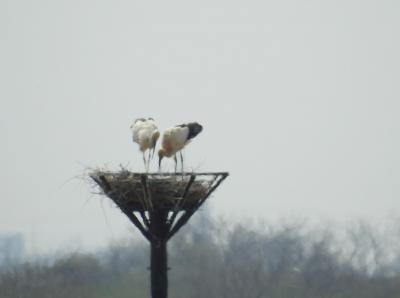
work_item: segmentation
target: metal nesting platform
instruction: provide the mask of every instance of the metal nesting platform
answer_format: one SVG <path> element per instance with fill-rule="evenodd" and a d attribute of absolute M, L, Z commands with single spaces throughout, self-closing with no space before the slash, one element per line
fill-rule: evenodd
<path fill-rule="evenodd" d="M 152 236 L 146 228 L 149 228 L 150 213 L 155 210 L 162 211 L 168 213 L 167 222 L 170 228 L 169 239 L 186 222 L 209 197 L 212 193 L 222 182 L 229 174 L 226 172 L 204 173 L 137 173 L 124 170 L 115 172 L 105 171 L 98 170 L 90 173 L 90 177 L 96 182 L 101 189 L 103 194 L 110 198 L 129 218 L 139 229 L 149 241 Z M 180 211 L 184 211 L 177 221 L 177 216 Z M 136 217 L 135 212 L 140 215 L 141 221 Z M 175 222 L 176 219 L 176 225 L 172 227 Z"/>
<path fill-rule="evenodd" d="M 227 177 L 228 173 L 148 173 L 135 173 L 127 171 L 111 172 L 96 171 L 90 174 L 91 178 L 100 186 L 104 194 L 112 199 L 115 203 L 124 205 L 129 211 L 148 211 L 154 208 L 169 210 L 176 208 L 178 203 L 179 208 L 184 209 L 188 209 L 195 208 L 198 203 L 204 199 L 208 192 L 213 190 L 214 185 L 218 186 L 220 182 Z"/>
<path fill-rule="evenodd" d="M 103 194 L 111 199 L 140 231 L 151 244 L 151 290 L 153 298 L 166 298 L 168 294 L 167 263 L 167 241 L 178 232 L 181 227 L 186 224 L 191 217 L 204 203 L 215 190 L 228 176 L 228 172 L 202 173 L 137 173 L 124 170 L 114 172 L 97 170 L 90 173 L 90 177 L 97 183 Z"/>

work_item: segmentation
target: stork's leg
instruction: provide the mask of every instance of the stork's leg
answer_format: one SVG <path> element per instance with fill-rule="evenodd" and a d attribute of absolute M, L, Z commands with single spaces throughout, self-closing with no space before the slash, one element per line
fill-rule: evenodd
<path fill-rule="evenodd" d="M 182 151 L 178 152 L 180 153 L 181 162 L 181 166 L 182 174 L 183 176 L 184 168 L 183 156 Z"/>
<path fill-rule="evenodd" d="M 148 172 L 150 168 L 151 154 L 151 149 L 150 147 L 148 154 L 148 163 L 147 170 Z"/>
<path fill-rule="evenodd" d="M 143 160 L 146 171 L 147 169 L 147 164 L 144 150 L 142 153 L 143 153 Z"/>
<path fill-rule="evenodd" d="M 175 167 L 175 174 L 177 171 L 178 162 L 176 154 L 174 155 Z"/>

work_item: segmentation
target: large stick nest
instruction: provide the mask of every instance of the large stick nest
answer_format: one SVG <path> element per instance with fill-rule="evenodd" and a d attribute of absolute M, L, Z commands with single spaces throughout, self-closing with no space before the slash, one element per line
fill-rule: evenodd
<path fill-rule="evenodd" d="M 207 195 L 217 178 L 225 173 L 204 173 L 198 174 L 194 173 L 176 174 L 136 173 L 125 170 L 115 172 L 96 170 L 90 173 L 90 177 L 97 183 L 101 190 L 101 194 L 105 195 L 113 200 L 119 206 L 131 211 L 139 211 L 148 210 L 149 205 L 155 208 L 171 210 L 177 208 L 185 210 L 195 208 Z M 182 198 L 188 185 L 191 176 L 196 176 L 186 194 L 185 199 Z"/>

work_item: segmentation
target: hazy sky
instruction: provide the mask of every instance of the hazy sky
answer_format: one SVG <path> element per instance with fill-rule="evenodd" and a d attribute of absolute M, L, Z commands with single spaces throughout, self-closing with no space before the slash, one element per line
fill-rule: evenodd
<path fill-rule="evenodd" d="M 131 140 L 129 126 L 136 117 L 154 117 L 161 128 L 196 120 L 204 125 L 204 130 L 185 152 L 187 166 L 198 171 L 227 170 L 232 174 L 207 204 L 213 212 L 237 221 L 248 216 L 265 220 L 298 217 L 316 220 L 329 218 L 340 221 L 361 218 L 379 221 L 388 216 L 397 216 L 400 209 L 400 118 L 400 5 L 398 1 L 220 1 L 56 1 L 0 0 L 0 131 L 1 135 L 0 174 L 0 233 L 23 232 L 30 251 L 66 250 L 93 247 L 124 236 L 133 228 L 115 207 L 106 200 L 92 195 L 86 181 L 73 177 L 83 176 L 86 167 L 107 165 L 112 169 L 129 164 L 132 170 L 143 170 L 141 156 Z"/>

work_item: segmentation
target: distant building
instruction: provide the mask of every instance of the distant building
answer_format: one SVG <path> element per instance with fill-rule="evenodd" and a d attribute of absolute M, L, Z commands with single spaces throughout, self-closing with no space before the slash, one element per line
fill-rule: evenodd
<path fill-rule="evenodd" d="M 25 247 L 24 246 L 24 240 L 23 236 L 19 233 L 8 234 L 0 234 L 0 267 L 4 268 L 11 265 L 20 263 L 24 256 Z"/>

